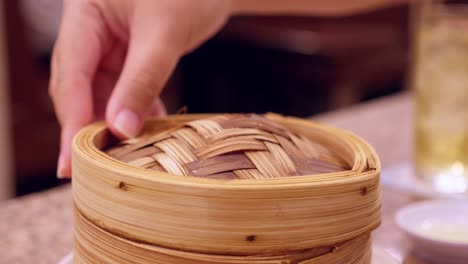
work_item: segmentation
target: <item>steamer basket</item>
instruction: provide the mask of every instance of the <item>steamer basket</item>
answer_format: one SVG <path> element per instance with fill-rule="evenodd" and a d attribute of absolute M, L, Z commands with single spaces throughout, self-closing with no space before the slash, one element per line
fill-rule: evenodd
<path fill-rule="evenodd" d="M 229 257 L 259 255 L 279 256 L 317 248 L 335 247 L 344 243 L 360 242 L 362 249 L 355 263 L 370 263 L 364 260 L 368 254 L 369 233 L 381 223 L 381 207 L 379 182 L 380 164 L 374 150 L 360 138 L 348 132 L 320 125 L 307 120 L 268 114 L 266 117 L 311 140 L 324 146 L 348 164 L 351 169 L 339 172 L 263 179 L 223 180 L 181 176 L 136 167 L 117 160 L 104 153 L 102 149 L 115 142 L 103 123 L 93 124 L 83 129 L 75 138 L 73 145 L 73 197 L 78 221 L 75 227 L 75 250 L 79 253 L 84 252 L 89 244 L 100 242 L 101 247 L 108 247 L 107 243 L 118 241 L 123 251 L 112 249 L 131 258 L 132 252 L 122 252 L 126 249 L 133 250 L 154 251 L 155 256 L 162 254 L 158 250 L 172 252 L 177 256 L 191 253 L 202 259 L 206 256 L 225 259 L 208 262 L 199 261 L 153 262 L 139 261 L 135 263 L 257 263 L 234 260 L 230 262 Z M 208 118 L 212 115 L 182 115 L 148 121 L 144 128 L 147 133 L 158 133 L 162 130 L 193 120 Z M 259 263 L 290 263 L 273 259 Z M 314 262 L 296 262 L 301 263 L 342 263 L 338 262 Z M 99 237 L 92 240 L 88 235 Z M 84 232 L 83 226 L 89 230 Z"/>
<path fill-rule="evenodd" d="M 241 256 L 219 255 L 213 255 L 183 251 L 144 244 L 124 239 L 102 229 L 90 222 L 79 213 L 75 211 L 75 230 L 74 259 L 75 263 L 84 263 L 88 264 L 103 263 L 127 263 L 150 264 L 166 264 L 170 263 L 179 264 L 288 264 L 292 263 L 303 264 L 328 264 L 339 263 L 358 264 L 369 264 L 371 259 L 371 240 L 369 235 L 364 235 L 348 241 L 343 242 L 335 246 L 328 246 L 302 251 L 269 256 L 270 255 Z"/>

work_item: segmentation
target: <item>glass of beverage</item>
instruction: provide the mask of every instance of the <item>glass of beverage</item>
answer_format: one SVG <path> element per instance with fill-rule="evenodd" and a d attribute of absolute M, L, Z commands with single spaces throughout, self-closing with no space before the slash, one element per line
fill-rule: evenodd
<path fill-rule="evenodd" d="M 435 191 L 447 193 L 459 193 L 468 192 L 468 1 L 421 0 L 415 3 L 413 18 L 414 31 L 412 86 L 416 99 L 415 119 L 416 125 L 415 167 L 417 175 L 432 186 Z"/>

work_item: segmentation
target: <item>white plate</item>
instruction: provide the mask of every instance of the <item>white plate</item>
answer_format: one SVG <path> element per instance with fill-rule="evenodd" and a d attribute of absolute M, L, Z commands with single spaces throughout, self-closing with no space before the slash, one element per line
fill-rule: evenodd
<path fill-rule="evenodd" d="M 396 215 L 396 221 L 398 226 L 405 232 L 412 243 L 414 252 L 422 258 L 446 264 L 464 264 L 468 263 L 468 200 L 432 200 L 411 204 L 399 210 Z"/>
<path fill-rule="evenodd" d="M 74 254 L 70 253 L 68 254 L 59 261 L 58 264 L 73 264 L 73 255 Z"/>
<path fill-rule="evenodd" d="M 468 192 L 462 193 L 442 193 L 435 190 L 427 183 L 421 180 L 421 178 L 417 177 L 415 173 L 415 170 L 411 162 L 403 162 L 387 167 L 382 170 L 381 177 L 381 184 L 386 188 L 394 189 L 396 190 L 413 194 L 430 199 L 468 199 Z"/>
<path fill-rule="evenodd" d="M 372 260 L 372 264 L 399 264 L 399 262 L 397 261 L 384 250 L 379 247 L 373 246 L 372 253 L 373 253 Z M 70 253 L 62 259 L 59 263 L 60 264 L 71 264 L 73 263 L 72 258 L 72 253 Z"/>
<path fill-rule="evenodd" d="M 399 264 L 401 263 L 394 258 L 387 252 L 383 249 L 379 247 L 374 245 L 372 249 L 372 264 Z"/>

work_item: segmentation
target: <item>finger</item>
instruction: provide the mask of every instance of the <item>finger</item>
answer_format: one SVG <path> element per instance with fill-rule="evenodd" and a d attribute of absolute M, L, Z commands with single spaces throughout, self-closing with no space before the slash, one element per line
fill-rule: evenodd
<path fill-rule="evenodd" d="M 151 116 L 162 117 L 167 115 L 167 111 L 165 106 L 163 102 L 159 96 L 157 97 L 156 97 L 149 109 L 148 114 Z"/>
<path fill-rule="evenodd" d="M 105 111 L 109 98 L 121 72 L 125 58 L 126 52 L 126 45 L 124 45 L 119 41 L 114 43 L 109 51 L 102 59 L 93 81 L 93 101 L 95 120 L 103 120 L 105 117 Z"/>
<path fill-rule="evenodd" d="M 151 25 L 139 24 L 137 20 L 138 26 L 133 26 L 127 55 L 122 73 L 111 96 L 106 112 L 106 119 L 112 132 L 122 138 L 131 138 L 136 136 L 141 129 L 143 120 L 155 98 L 160 94 L 160 92 L 174 68 L 180 53 L 170 45 L 171 40 L 167 33 L 168 29 L 155 27 L 153 22 Z M 155 23 L 161 27 L 164 27 L 164 23 Z"/>
<path fill-rule="evenodd" d="M 100 59 L 106 48 L 107 30 L 95 6 L 90 5 L 85 1 L 69 1 L 64 7 L 64 12 L 59 36 L 54 51 L 53 58 L 52 77 L 49 90 L 53 101 L 56 113 L 62 128 L 60 154 L 57 172 L 59 178 L 71 176 L 70 155 L 71 143 L 74 136 L 79 129 L 93 120 L 92 87 L 92 81 Z"/>

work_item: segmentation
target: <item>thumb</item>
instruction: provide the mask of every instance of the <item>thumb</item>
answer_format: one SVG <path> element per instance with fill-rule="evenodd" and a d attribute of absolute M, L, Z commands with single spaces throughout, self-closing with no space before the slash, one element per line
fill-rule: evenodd
<path fill-rule="evenodd" d="M 117 83 L 109 100 L 106 111 L 106 120 L 112 132 L 122 138 L 131 138 L 137 136 L 141 129 L 145 117 L 151 110 L 151 106 L 160 93 L 163 87 L 167 81 L 177 62 L 180 53 L 169 44 L 169 38 L 162 32 L 169 32 L 166 30 L 150 30 L 151 32 L 140 26 L 135 28 L 131 34 L 128 52 L 121 75 Z"/>

